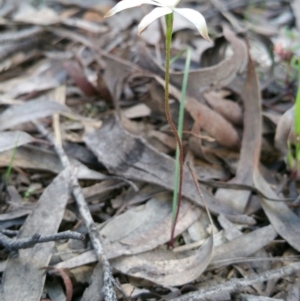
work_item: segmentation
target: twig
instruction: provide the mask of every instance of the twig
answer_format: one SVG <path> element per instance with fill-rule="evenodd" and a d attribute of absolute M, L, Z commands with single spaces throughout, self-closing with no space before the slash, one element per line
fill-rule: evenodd
<path fill-rule="evenodd" d="M 300 268 L 300 262 L 296 262 L 298 263 L 291 264 L 278 269 L 267 271 L 259 275 L 255 275 L 247 277 L 243 279 L 233 279 L 225 283 L 202 289 L 198 291 L 187 294 L 177 298 L 173 299 L 173 301 L 191 301 L 202 300 L 215 294 L 229 292 L 237 291 L 244 287 L 252 285 L 259 282 L 263 282 L 269 280 L 289 275 L 299 270 Z"/>
<path fill-rule="evenodd" d="M 71 179 L 73 188 L 72 191 L 73 196 L 77 204 L 79 212 L 84 222 L 89 234 L 97 259 L 103 266 L 103 293 L 105 301 L 117 301 L 116 295 L 114 290 L 114 286 L 116 283 L 112 275 L 111 267 L 105 255 L 102 245 L 99 233 L 94 222 L 84 197 L 76 176 L 73 174 Z M 70 162 L 64 150 L 54 139 L 50 132 L 41 124 L 35 121 L 32 123 L 34 123 L 37 128 L 53 145 L 57 153 L 64 168 L 67 168 L 71 166 Z"/>
<path fill-rule="evenodd" d="M 42 235 L 38 233 L 34 234 L 31 238 L 19 239 L 16 240 L 12 239 L 1 233 L 0 234 L 0 245 L 4 246 L 6 250 L 12 251 L 16 251 L 20 249 L 30 248 L 34 246 L 35 244 L 64 239 L 74 239 L 83 240 L 85 236 L 81 234 L 76 232 L 70 231 L 64 231 L 66 232 L 57 233 L 52 235 L 48 235 L 42 236 Z"/>
<path fill-rule="evenodd" d="M 0 231 L 1 233 L 6 235 L 7 236 L 11 237 L 16 236 L 18 235 L 19 231 L 14 230 L 0 229 Z"/>

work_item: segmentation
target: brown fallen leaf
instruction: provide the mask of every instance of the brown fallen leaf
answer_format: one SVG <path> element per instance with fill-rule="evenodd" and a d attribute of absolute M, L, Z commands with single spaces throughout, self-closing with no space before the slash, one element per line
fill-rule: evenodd
<path fill-rule="evenodd" d="M 226 243 L 219 246 L 215 247 L 213 255 L 211 261 L 211 265 L 215 267 L 224 265 L 228 265 L 238 260 L 244 259 L 267 245 L 269 243 L 277 236 L 276 232 L 270 224 L 269 226 L 263 227 L 249 233 L 241 235 Z"/>
<path fill-rule="evenodd" d="M 149 116 L 151 115 L 151 111 L 149 107 L 144 104 L 138 104 L 134 106 L 127 109 L 123 110 L 123 112 L 126 118 L 131 119 L 144 117 Z"/>
<path fill-rule="evenodd" d="M 57 23 L 61 20 L 60 19 L 56 12 L 48 7 L 43 7 L 40 9 L 35 8 L 34 6 L 29 3 L 26 3 L 26 2 L 19 5 L 17 10 L 14 15 L 13 18 L 15 21 L 38 25 L 52 25 Z"/>
<path fill-rule="evenodd" d="M 72 300 L 73 292 L 73 285 L 67 270 L 50 267 L 45 267 L 44 270 L 51 271 L 51 275 L 52 273 L 60 275 L 63 281 L 65 289 L 65 293 L 64 293 L 62 288 L 55 282 L 50 285 L 46 282 L 45 286 L 48 291 L 49 298 L 52 295 L 54 295 L 50 301 L 53 299 L 55 300 L 58 299 L 62 299 L 62 297 L 64 301 L 70 301 Z"/>
<path fill-rule="evenodd" d="M 110 222 L 106 224 L 100 232 L 102 236 L 106 238 L 104 241 L 104 246 L 107 250 L 108 256 L 115 257 L 122 255 L 139 253 L 153 249 L 169 241 L 169 229 L 171 229 L 171 211 L 170 195 L 165 193 L 155 196 L 157 197 L 151 199 L 145 204 L 131 209 L 116 217 Z M 176 235 L 180 234 L 188 228 L 191 224 L 197 220 L 201 214 L 201 210 L 197 209 L 190 202 L 184 202 L 180 209 L 180 217 L 179 222 L 176 228 Z M 127 223 L 129 219 L 132 223 Z"/>
<path fill-rule="evenodd" d="M 201 99 L 202 92 L 205 90 L 214 88 L 218 89 L 224 87 L 232 81 L 236 76 L 238 74 L 244 71 L 247 63 L 247 48 L 244 41 L 237 37 L 235 33 L 231 31 L 228 27 L 224 26 L 223 31 L 224 37 L 228 40 L 232 47 L 233 53 L 231 57 L 225 59 L 218 64 L 214 66 L 197 70 L 191 70 L 189 73 L 189 80 L 187 86 L 187 94 L 197 99 Z M 140 58 L 138 63 L 141 67 L 154 73 L 164 78 L 164 71 L 154 60 L 152 56 L 147 52 L 146 48 L 139 45 L 138 49 Z M 170 83 L 177 87 L 181 87 L 184 74 L 184 72 L 170 72 Z"/>
<path fill-rule="evenodd" d="M 97 77 L 97 91 L 99 92 L 99 96 L 106 101 L 107 101 L 108 104 L 112 104 L 113 103 L 111 94 L 108 88 L 105 80 L 103 74 L 102 76 L 101 72 L 98 72 Z"/>
<path fill-rule="evenodd" d="M 11 41 L 15 41 L 20 40 L 31 38 L 36 35 L 41 33 L 44 31 L 42 27 L 36 26 L 32 26 L 32 27 L 21 29 L 17 31 L 7 31 L 3 33 L 0 34 L 0 42 L 3 43 Z"/>
<path fill-rule="evenodd" d="M 229 121 L 234 124 L 238 125 L 242 125 L 243 121 L 243 113 L 241 107 L 235 102 L 224 98 L 230 94 L 229 92 L 224 90 L 221 90 L 217 92 L 213 91 L 210 91 L 206 93 L 204 93 L 204 97 L 209 106 L 215 111 L 217 112 Z"/>
<path fill-rule="evenodd" d="M 195 279 L 200 271 L 203 271 L 206 267 L 208 255 L 212 247 L 210 239 L 204 246 L 196 251 L 192 251 L 193 255 L 186 257 L 186 255 L 159 250 L 140 254 L 133 256 L 125 256 L 111 260 L 114 267 L 124 273 L 136 277 L 143 278 L 164 286 L 182 285 Z M 211 260 L 211 265 L 216 267 L 224 265 L 228 265 L 232 262 L 243 259 L 261 249 L 274 239 L 278 235 L 271 226 L 267 226 L 236 238 L 229 242 L 216 247 Z M 176 259 L 176 255 L 181 257 Z"/>
<path fill-rule="evenodd" d="M 132 256 L 125 256 L 112 260 L 113 266 L 124 273 L 136 277 L 146 279 L 158 284 L 165 286 L 181 285 L 192 281 L 192 277 L 197 277 L 197 269 L 199 268 L 198 272 L 203 271 L 206 267 L 208 254 L 211 246 L 209 239 L 204 247 L 199 250 L 187 253 L 192 255 L 185 257 L 187 255 L 160 250 L 156 250 L 149 252 Z M 211 260 L 210 266 L 214 267 L 218 267 L 236 262 L 238 260 L 242 260 L 264 247 L 278 235 L 270 225 L 256 230 L 250 233 L 239 236 L 231 241 L 216 247 Z M 193 267 L 193 262 L 197 267 Z"/>
<path fill-rule="evenodd" d="M 46 300 L 48 301 L 55 301 L 57 300 L 64 301 L 66 300 L 66 296 L 63 287 L 63 285 L 57 276 L 51 281 L 47 281 L 47 279 L 46 278 L 45 290 L 46 290 L 49 297 L 50 298 Z M 42 299 L 41 301 L 43 301 Z"/>
<path fill-rule="evenodd" d="M 38 141 L 38 140 L 33 137 L 25 132 L 19 131 L 7 131 L 5 132 L 0 132 L 0 152 L 2 152 L 16 148 L 22 145 Z"/>
<path fill-rule="evenodd" d="M 185 102 L 185 108 L 189 113 L 199 127 L 203 129 L 220 144 L 224 146 L 229 148 L 236 149 L 240 147 L 240 139 L 236 130 L 230 122 L 229 122 L 222 116 L 205 105 L 201 103 L 192 97 L 186 97 Z M 170 94 L 174 96 L 178 101 L 180 100 L 181 92 L 172 85 L 170 85 L 169 90 Z M 164 86 L 164 80 L 157 76 L 154 76 L 157 82 Z"/>
<path fill-rule="evenodd" d="M 63 169 L 60 161 L 56 154 L 50 151 L 41 148 L 30 146 L 20 146 L 16 151 L 12 165 L 14 167 L 26 168 L 33 169 L 50 171 L 54 173 L 60 173 Z M 78 161 L 74 159 L 70 159 L 72 165 L 77 168 L 77 177 L 80 179 L 91 179 L 100 180 L 107 179 L 107 176 L 99 172 L 90 169 L 83 164 Z M 11 159 L 13 150 L 2 152 L 0 154 L 0 166 L 8 166 Z"/>
<path fill-rule="evenodd" d="M 261 100 L 258 82 L 252 59 L 249 56 L 248 63 L 248 69 L 247 76 L 245 80 L 245 87 L 242 95 L 244 106 L 244 129 L 241 152 L 235 177 L 228 182 L 231 184 L 242 184 L 252 186 L 253 184 L 253 177 L 254 167 L 258 166 L 260 153 L 262 129 Z M 235 189 L 234 190 L 228 189 L 219 189 L 216 193 L 216 197 L 229 206 L 241 213 L 243 213 L 248 202 L 251 192 L 249 191 L 242 191 Z"/>
<path fill-rule="evenodd" d="M 97 264 L 94 269 L 93 274 L 91 278 L 89 287 L 85 289 L 84 293 L 82 297 L 81 301 L 97 301 L 101 300 L 103 295 L 102 291 L 103 285 L 103 269 L 101 265 L 101 263 L 97 263 Z"/>
<path fill-rule="evenodd" d="M 17 257 L 10 256 L 8 260 L 2 281 L 3 301 L 16 300 L 39 301 L 42 295 L 46 274 L 42 267 L 47 266 L 50 261 L 54 246 L 54 241 L 42 244 L 38 244 L 31 248 L 19 250 Z M 54 234 L 57 232 L 62 219 L 71 189 L 71 169 L 66 169 L 58 176 L 54 180 L 47 188 L 42 195 L 36 207 L 27 219 L 19 233 L 18 238 L 28 238 L 37 233 L 47 235 Z"/>
<path fill-rule="evenodd" d="M 63 65 L 65 69 L 66 69 L 68 74 L 78 87 L 88 96 L 95 96 L 99 94 L 99 93 L 95 87 L 89 82 L 84 73 L 84 72 L 78 62 L 70 61 L 65 61 Z"/>
<path fill-rule="evenodd" d="M 234 28 L 235 32 L 245 32 L 246 30 L 243 26 L 242 24 L 236 16 L 229 10 L 228 10 L 227 6 L 223 1 L 217 0 L 212 0 L 211 3 L 215 6 L 216 10 L 217 8 L 223 16 L 225 18 L 229 21 L 233 28 Z"/>
<path fill-rule="evenodd" d="M 219 215 L 218 217 L 218 221 L 221 226 L 224 230 L 224 235 L 227 240 L 230 241 L 244 234 L 238 229 L 236 225 L 232 223 L 223 215 Z"/>
<path fill-rule="evenodd" d="M 27 122 L 52 115 L 56 113 L 69 113 L 72 111 L 67 107 L 54 101 L 46 100 L 32 100 L 21 105 L 13 106 L 5 110 L 0 116 L 0 130 L 2 130 L 10 128 L 25 122 Z"/>
<path fill-rule="evenodd" d="M 129 78 L 131 68 L 127 65 L 124 65 L 123 63 L 108 57 L 106 57 L 105 60 L 106 67 L 105 72 L 103 78 L 106 84 L 107 89 L 112 98 L 117 109 L 119 105 L 118 104 L 124 87 L 124 85 L 128 80 L 128 76 Z"/>
<path fill-rule="evenodd" d="M 109 171 L 114 174 L 121 175 L 128 178 L 155 184 L 162 186 L 173 191 L 173 176 L 175 163 L 173 159 L 151 147 L 146 141 L 125 131 L 117 117 L 111 116 L 103 121 L 102 127 L 96 131 L 87 133 L 84 137 L 85 143 L 94 153 L 102 164 L 104 164 Z M 197 192 L 190 174 L 186 168 L 184 175 L 183 196 L 200 206 L 204 206 L 202 201 Z M 235 211 L 230 209 L 217 201 L 204 188 L 201 188 L 208 205 L 210 211 L 214 213 L 235 214 Z"/>
<path fill-rule="evenodd" d="M 294 213 L 293 213 L 285 203 L 268 201 L 268 197 L 273 200 L 281 198 L 274 192 L 266 181 L 261 175 L 259 169 L 259 154 L 261 146 L 261 124 L 260 95 L 258 85 L 252 61 L 249 59 L 248 70 L 248 78 L 244 92 L 243 98 L 245 102 L 245 127 L 242 146 L 241 156 L 235 178 L 230 183 L 252 185 L 254 185 L 265 197 L 260 196 L 261 204 L 273 227 L 289 244 L 299 251 L 300 245 L 297 238 L 300 234 L 300 218 Z M 222 193 L 218 194 L 220 198 L 231 200 L 237 197 L 237 193 L 243 197 L 234 202 L 234 207 L 240 206 L 240 210 L 243 211 L 250 195 L 250 192 L 247 193 L 235 190 L 227 192 L 226 197 L 222 189 Z M 287 132 L 283 128 L 280 132 Z"/>
<path fill-rule="evenodd" d="M 76 27 L 79 29 L 81 29 L 87 32 L 94 33 L 102 34 L 108 31 L 110 29 L 103 24 L 97 24 L 96 22 L 88 21 L 90 20 L 86 20 L 79 18 L 73 17 L 71 18 L 63 18 L 62 23 L 66 25 Z"/>
<path fill-rule="evenodd" d="M 64 269 L 60 269 L 54 268 L 54 271 L 58 272 L 60 275 L 64 283 L 66 294 L 66 301 L 70 301 L 72 300 L 73 292 L 73 285 L 71 280 L 69 276 Z"/>
<path fill-rule="evenodd" d="M 283 202 L 274 202 L 270 201 L 266 198 L 260 197 L 262 207 L 270 222 L 277 233 L 281 236 L 294 248 L 300 252 L 300 242 L 298 237 L 300 237 L 300 218 Z M 258 189 L 265 194 L 263 195 L 269 196 L 273 199 L 280 198 L 256 169 L 253 176 L 254 185 Z"/>
<path fill-rule="evenodd" d="M 10 220 L 25 216 L 29 215 L 32 211 L 34 207 L 34 206 L 29 206 L 26 208 L 21 208 L 17 209 L 1 214 L 0 215 L 0 222 L 6 221 L 10 221 Z"/>
<path fill-rule="evenodd" d="M 111 0 L 101 0 L 101 2 L 100 2 L 97 0 L 87 0 L 83 2 L 80 0 L 56 0 L 56 2 L 60 3 L 60 4 L 76 6 L 76 7 L 89 9 L 104 13 L 105 14 L 115 3 Z"/>
<path fill-rule="evenodd" d="M 166 287 L 183 285 L 192 281 L 199 277 L 206 268 L 210 259 L 213 247 L 213 240 L 211 235 L 204 245 L 192 255 L 185 258 L 159 260 L 159 253 L 153 252 L 141 254 L 133 256 L 128 256 L 115 259 L 112 261 L 112 265 L 118 270 L 125 274 L 132 276 L 149 280 L 155 283 Z M 169 256 L 166 252 L 164 256 Z M 172 253 L 170 250 L 168 253 Z"/>
<path fill-rule="evenodd" d="M 67 75 L 65 70 L 60 60 L 48 60 L 42 64 L 41 63 L 34 67 L 28 75 L 21 77 L 12 79 L 1 83 L 0 88 L 1 90 L 6 92 L 5 97 L 10 98 L 17 98 L 18 96 L 30 93 L 35 93 L 41 91 L 45 91 L 49 89 L 55 88 L 63 83 L 66 79 Z"/>
<path fill-rule="evenodd" d="M 148 251 L 156 248 L 168 242 L 170 233 L 172 217 L 171 198 L 169 194 L 163 193 L 151 199 L 144 205 L 135 207 L 116 217 L 106 224 L 100 231 L 105 251 L 109 259 L 118 257 L 124 255 L 136 254 Z M 198 219 L 201 214 L 201 210 L 194 207 L 190 202 L 183 202 L 180 211 L 179 220 L 176 229 L 176 235 L 180 234 L 184 231 L 194 222 Z M 80 255 L 65 262 L 59 263 L 56 267 L 63 268 L 67 266 L 72 267 L 83 265 L 95 261 L 96 259 L 92 250 Z M 127 223 L 129 219 L 131 222 Z"/>

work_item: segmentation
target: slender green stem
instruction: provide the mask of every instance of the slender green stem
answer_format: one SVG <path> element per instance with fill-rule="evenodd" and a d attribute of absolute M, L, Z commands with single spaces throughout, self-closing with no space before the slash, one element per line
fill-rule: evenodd
<path fill-rule="evenodd" d="M 174 237 L 175 229 L 179 213 L 179 210 L 181 202 L 182 194 L 183 172 L 183 166 L 184 160 L 182 143 L 175 126 L 172 120 L 170 112 L 169 99 L 169 82 L 170 74 L 169 76 L 170 62 L 170 52 L 172 36 L 173 20 L 173 13 L 166 15 L 165 19 L 166 21 L 166 57 L 165 62 L 166 60 L 165 67 L 165 111 L 167 120 L 175 136 L 180 153 L 179 158 L 180 164 L 180 168 L 179 187 L 177 197 L 177 203 L 176 214 L 172 222 L 170 242 L 170 246 L 173 247 L 174 243 Z"/>
<path fill-rule="evenodd" d="M 20 135 L 20 133 L 19 133 L 16 140 L 15 146 L 12 152 L 10 159 L 10 161 L 4 176 L 4 181 L 7 186 L 9 179 L 9 178 L 11 174 L 12 169 L 14 160 L 15 158 L 16 152 L 18 147 L 17 147 Z"/>
<path fill-rule="evenodd" d="M 182 54 L 186 51 L 186 59 L 182 84 L 179 111 L 178 126 L 177 131 L 180 139 L 182 142 L 182 136 L 184 117 L 184 106 L 186 95 L 188 79 L 191 59 L 191 50 L 188 48 L 181 52 Z M 179 185 L 180 173 L 180 150 L 178 146 L 177 145 L 176 152 L 176 159 L 175 172 L 174 183 L 173 204 L 173 208 L 172 212 L 173 222 L 175 218 L 177 210 L 177 198 Z"/>
<path fill-rule="evenodd" d="M 295 105 L 294 121 L 295 141 L 295 151 L 296 167 L 296 171 L 298 174 L 300 167 L 300 59 L 298 59 L 298 87 Z"/>

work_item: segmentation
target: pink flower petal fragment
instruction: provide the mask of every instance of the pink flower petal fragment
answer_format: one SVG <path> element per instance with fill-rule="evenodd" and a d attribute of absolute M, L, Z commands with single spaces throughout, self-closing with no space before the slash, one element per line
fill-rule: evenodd
<path fill-rule="evenodd" d="M 195 25 L 199 32 L 203 37 L 205 39 L 210 42 L 212 42 L 211 41 L 208 35 L 206 22 L 205 19 L 202 14 L 192 9 L 184 8 L 172 8 L 174 9 L 172 10 L 181 15 L 187 19 Z"/>
<path fill-rule="evenodd" d="M 157 3 L 155 1 L 149 0 L 123 0 L 116 5 L 109 11 L 107 13 L 104 17 L 105 18 L 110 17 L 123 10 L 130 8 L 139 6 L 143 4 L 149 4 L 156 5 L 157 7 Z"/>
<path fill-rule="evenodd" d="M 152 10 L 152 11 L 143 18 L 138 27 L 138 34 L 139 34 L 150 24 L 157 19 L 165 15 L 172 13 L 172 9 L 167 7 L 159 7 Z"/>

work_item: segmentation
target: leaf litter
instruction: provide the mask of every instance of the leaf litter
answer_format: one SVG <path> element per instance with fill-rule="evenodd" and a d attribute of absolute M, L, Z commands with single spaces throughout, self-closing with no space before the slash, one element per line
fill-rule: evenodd
<path fill-rule="evenodd" d="M 168 300 L 189 300 L 211 298 L 222 300 L 253 300 L 257 298 L 272 300 L 298 300 L 299 288 L 295 271 L 299 271 L 299 263 L 289 263 L 299 259 L 299 178 L 292 173 L 286 163 L 287 140 L 295 142 L 293 130 L 295 97 L 297 90 L 297 74 L 287 62 L 288 55 L 298 55 L 299 35 L 294 34 L 295 26 L 300 26 L 297 4 L 279 0 L 250 4 L 246 1 L 198 1 L 181 1 L 180 5 L 196 9 L 205 15 L 214 45 L 209 45 L 199 37 L 189 23 L 179 18 L 175 19 L 172 52 L 173 57 L 187 47 L 192 47 L 192 60 L 187 89 L 183 140 L 186 157 L 194 166 L 201 192 L 213 217 L 213 226 L 209 229 L 203 201 L 198 193 L 187 166 L 184 172 L 183 200 L 176 232 L 175 250 L 167 249 L 172 220 L 171 207 L 173 184 L 175 143 L 165 119 L 163 105 L 164 67 L 164 26 L 159 19 L 139 37 L 134 34 L 146 8 L 128 10 L 109 20 L 103 18 L 106 12 L 116 4 L 115 0 L 95 1 L 58 0 L 53 1 L 4 1 L 0 7 L 2 27 L 0 54 L 0 165 L 3 175 L 1 183 L 0 232 L 9 237 L 13 234 L 16 242 L 31 238 L 37 233 L 44 235 L 70 230 L 89 235 L 82 242 L 71 238 L 39 244 L 14 252 L 4 249 L 4 241 L 0 241 L 1 252 L 0 271 L 0 300 L 110 300 L 110 292 L 115 291 L 119 300 L 125 296 L 137 298 L 152 294 Z M 177 120 L 183 75 L 184 57 L 172 64 L 170 81 L 171 111 L 173 120 Z M 78 187 L 94 222 L 92 232 L 72 196 L 74 176 L 79 180 Z M 58 150 L 41 132 L 43 127 L 54 133 L 56 141 L 66 151 L 71 167 L 66 169 Z M 110 260 L 101 265 L 95 252 L 97 235 L 103 247 L 103 255 Z M 108 267 L 113 266 L 116 283 L 113 289 Z M 66 285 L 50 270 L 54 267 L 60 272 Z M 3 178 L 9 169 L 8 181 Z M 266 286 L 258 285 L 265 280 Z"/>

